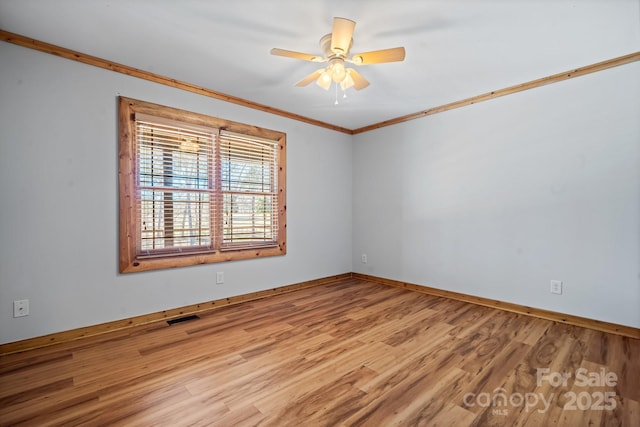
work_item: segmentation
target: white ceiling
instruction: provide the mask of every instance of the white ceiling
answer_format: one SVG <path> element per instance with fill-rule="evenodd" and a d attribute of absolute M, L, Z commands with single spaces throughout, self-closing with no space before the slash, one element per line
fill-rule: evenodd
<path fill-rule="evenodd" d="M 0 0 L 0 29 L 68 48 L 343 127 L 353 129 L 634 52 L 640 50 L 640 0 L 334 0 L 241 0 L 229 1 L 119 0 Z M 349 90 L 347 98 L 334 107 L 334 89 L 326 92 L 314 84 L 304 88 L 293 87 L 296 82 L 318 68 L 318 64 L 269 55 L 272 47 L 321 54 L 318 44 L 320 37 L 330 32 L 334 15 L 357 21 L 352 53 L 402 46 L 407 52 L 405 62 L 361 66 L 358 70 L 372 85 L 361 91 Z"/>

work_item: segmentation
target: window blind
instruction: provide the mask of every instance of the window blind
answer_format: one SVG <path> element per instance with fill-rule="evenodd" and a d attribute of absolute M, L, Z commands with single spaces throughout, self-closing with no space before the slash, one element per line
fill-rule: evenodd
<path fill-rule="evenodd" d="M 213 225 L 215 221 L 213 205 L 215 201 L 214 168 L 214 133 L 208 131 L 179 127 L 165 123 L 156 123 L 145 120 L 136 120 L 137 152 L 137 172 L 138 210 L 140 243 L 137 250 L 139 256 L 188 251 L 209 250 L 213 247 L 215 236 Z"/>
<path fill-rule="evenodd" d="M 277 177 L 278 159 L 278 142 L 253 136 L 244 135 L 222 130 L 219 134 L 219 145 L 223 224 L 221 250 L 232 249 L 245 246 L 257 247 L 277 245 L 278 235 L 278 181 Z"/>

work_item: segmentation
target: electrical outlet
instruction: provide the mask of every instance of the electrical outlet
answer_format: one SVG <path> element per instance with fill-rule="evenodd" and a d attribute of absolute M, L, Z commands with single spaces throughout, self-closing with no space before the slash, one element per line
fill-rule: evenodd
<path fill-rule="evenodd" d="M 216 275 L 216 284 L 223 284 L 224 282 L 224 272 L 217 272 Z"/>
<path fill-rule="evenodd" d="M 551 280 L 550 283 L 550 292 L 554 294 L 562 294 L 562 281 L 558 280 Z"/>
<path fill-rule="evenodd" d="M 28 298 L 23 300 L 15 300 L 14 303 L 14 318 L 26 316 L 30 315 L 29 314 L 29 302 Z"/>
<path fill-rule="evenodd" d="M 367 263 L 368 261 L 367 254 L 362 254 L 361 257 L 362 263 Z"/>

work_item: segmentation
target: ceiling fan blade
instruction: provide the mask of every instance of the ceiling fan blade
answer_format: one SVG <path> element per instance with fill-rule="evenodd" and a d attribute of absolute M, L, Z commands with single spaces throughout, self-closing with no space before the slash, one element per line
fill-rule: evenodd
<path fill-rule="evenodd" d="M 350 75 L 353 80 L 354 84 L 354 86 L 353 86 L 355 90 L 360 90 L 365 88 L 369 86 L 369 82 L 361 75 L 354 69 L 350 69 Z"/>
<path fill-rule="evenodd" d="M 405 51 L 404 47 L 399 47 L 395 48 L 367 52 L 354 55 L 351 61 L 358 65 L 364 65 L 382 63 L 403 61 L 405 58 Z"/>
<path fill-rule="evenodd" d="M 351 20 L 343 18 L 334 17 L 331 41 L 331 52 L 345 56 L 347 55 L 351 46 L 352 38 L 356 23 Z"/>
<path fill-rule="evenodd" d="M 321 56 L 304 53 L 293 51 L 275 48 L 271 49 L 271 54 L 274 55 L 286 57 L 303 60 L 315 62 L 322 62 L 325 60 Z"/>
<path fill-rule="evenodd" d="M 323 70 L 322 69 L 314 72 L 304 78 L 295 84 L 296 87 L 303 87 L 308 85 L 314 81 L 318 79 Z"/>

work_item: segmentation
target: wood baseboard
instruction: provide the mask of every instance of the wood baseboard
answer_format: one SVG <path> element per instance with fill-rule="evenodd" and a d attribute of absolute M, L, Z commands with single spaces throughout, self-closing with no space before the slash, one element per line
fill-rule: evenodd
<path fill-rule="evenodd" d="M 350 278 L 383 284 L 432 295 L 480 305 L 553 321 L 624 336 L 640 340 L 640 328 L 617 324 L 510 303 L 419 285 L 358 273 L 345 273 L 337 275 L 250 293 L 138 316 L 46 335 L 0 345 L 0 356 L 71 341 L 153 323 L 210 311 L 227 306 L 316 286 L 339 283 Z"/>
<path fill-rule="evenodd" d="M 0 345 L 0 356 L 52 345 L 107 333 L 161 321 L 165 321 L 176 318 L 206 312 L 231 305 L 281 294 L 316 286 L 338 283 L 351 277 L 351 272 L 332 276 L 269 289 L 182 307 L 133 317 L 46 335 Z"/>
<path fill-rule="evenodd" d="M 553 321 L 624 336 L 636 339 L 640 339 L 640 328 L 636 328 L 567 314 L 495 300 L 419 285 L 358 273 L 352 273 L 352 277 L 355 279 L 374 282 L 427 294 L 456 300 L 512 312 Z"/>

